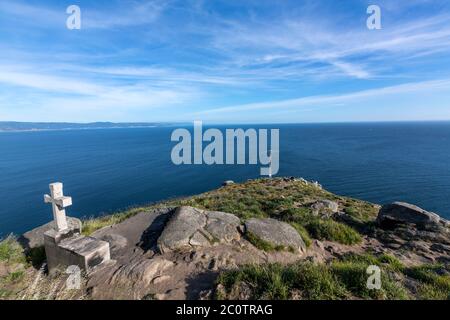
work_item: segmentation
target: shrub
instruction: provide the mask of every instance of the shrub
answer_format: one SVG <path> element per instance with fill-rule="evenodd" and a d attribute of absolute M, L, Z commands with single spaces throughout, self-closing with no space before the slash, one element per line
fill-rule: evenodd
<path fill-rule="evenodd" d="M 0 242 L 0 260 L 9 264 L 18 263 L 22 263 L 26 262 L 24 251 L 21 245 L 17 242 L 16 238 L 12 236 L 8 236 L 8 237 Z"/>
<path fill-rule="evenodd" d="M 421 284 L 418 289 L 418 297 L 421 299 L 441 299 L 443 300 L 450 299 L 450 276 L 448 275 L 449 267 L 441 265 L 424 265 L 422 266 L 412 267 L 405 270 L 406 275 L 421 282 Z"/>

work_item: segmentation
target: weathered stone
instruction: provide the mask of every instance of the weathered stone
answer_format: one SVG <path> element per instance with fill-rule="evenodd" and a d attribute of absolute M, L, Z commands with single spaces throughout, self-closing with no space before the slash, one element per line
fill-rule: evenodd
<path fill-rule="evenodd" d="M 189 244 L 192 246 L 198 246 L 202 247 L 207 246 L 211 243 L 210 242 L 201 232 L 198 231 L 194 233 L 194 234 L 189 241 Z"/>
<path fill-rule="evenodd" d="M 143 272 L 142 273 L 142 280 L 147 284 L 154 280 L 156 278 L 161 276 L 162 272 L 163 272 L 174 264 L 170 261 L 165 259 L 159 258 L 149 260 L 145 263 L 145 267 Z"/>
<path fill-rule="evenodd" d="M 72 205 L 72 198 L 63 195 L 63 184 L 59 182 L 53 183 L 49 185 L 51 195 L 44 195 L 44 203 L 52 203 L 53 216 L 55 225 L 55 229 L 59 232 L 63 231 L 68 229 L 68 221 L 67 223 L 65 208 Z"/>
<path fill-rule="evenodd" d="M 447 245 L 439 243 L 434 243 L 436 244 L 432 244 L 432 246 L 430 248 L 431 250 L 446 254 L 450 254 L 450 245 Z"/>
<path fill-rule="evenodd" d="M 109 243 L 92 237 L 86 237 L 81 235 L 81 221 L 77 219 L 67 219 L 65 209 L 72 204 L 72 198 L 63 195 L 63 184 L 58 182 L 50 184 L 51 195 L 44 195 L 44 202 L 52 204 L 53 214 L 53 221 L 41 227 L 35 229 L 22 236 L 21 239 L 25 247 L 31 249 L 44 245 L 49 272 L 52 273 L 59 269 L 74 265 L 87 271 L 105 262 L 110 261 L 110 256 Z"/>
<path fill-rule="evenodd" d="M 321 200 L 317 201 L 311 205 L 312 212 L 317 215 L 320 214 L 330 214 L 337 213 L 339 210 L 339 206 L 337 202 L 323 199 L 325 200 Z"/>
<path fill-rule="evenodd" d="M 233 240 L 237 240 L 240 238 L 240 234 L 238 228 L 240 225 L 240 219 L 234 215 L 227 213 L 212 211 L 214 212 L 207 212 L 208 222 L 205 228 L 215 239 L 221 241 L 230 242 Z"/>
<path fill-rule="evenodd" d="M 419 228 L 436 228 L 442 227 L 442 219 L 436 213 L 429 212 L 411 204 L 400 202 L 396 202 L 383 206 L 380 210 L 377 219 L 378 224 L 383 228 L 390 229 L 403 224 L 412 224 Z"/>
<path fill-rule="evenodd" d="M 52 221 L 48 223 L 25 233 L 18 239 L 21 244 L 27 249 L 31 249 L 44 246 L 44 234 L 48 231 L 56 228 L 55 222 Z M 67 217 L 68 227 L 74 234 L 81 233 L 82 229 L 82 224 L 81 220 L 77 219 L 78 218 Z"/>
<path fill-rule="evenodd" d="M 299 251 L 303 252 L 307 249 L 303 240 L 296 230 L 289 224 L 272 219 L 259 219 L 253 218 L 245 222 L 246 232 L 251 234 L 267 242 L 276 246 L 280 246 L 289 247 Z"/>
<path fill-rule="evenodd" d="M 104 236 L 100 238 L 100 239 L 109 243 L 110 249 L 113 252 L 124 248 L 127 246 L 128 242 L 126 238 L 120 235 L 114 234 L 108 234 Z"/>
<path fill-rule="evenodd" d="M 137 261 L 139 262 L 129 264 L 122 268 L 114 277 L 113 281 L 117 283 L 117 282 L 130 281 L 133 283 L 138 283 L 142 282 L 146 285 L 149 285 L 156 278 L 162 276 L 164 271 L 173 266 L 173 262 L 168 260 L 161 257 L 155 257 L 157 258 L 143 260 Z"/>
<path fill-rule="evenodd" d="M 240 235 L 238 228 L 240 224 L 240 219 L 231 214 L 227 213 L 212 211 L 205 211 L 189 207 L 181 207 L 176 209 L 175 213 L 167 224 L 161 235 L 158 239 L 157 243 L 159 251 L 163 253 L 170 251 L 182 249 L 192 249 L 192 247 L 205 247 L 213 245 L 216 242 L 230 242 L 235 239 L 239 239 Z"/>
<path fill-rule="evenodd" d="M 191 207 L 178 207 L 173 216 L 167 224 L 157 242 L 159 251 L 163 253 L 168 251 L 190 247 L 190 241 L 192 237 L 197 231 L 205 226 L 206 222 L 206 215 L 199 210 Z"/>
<path fill-rule="evenodd" d="M 162 283 L 171 279 L 172 278 L 168 275 L 160 275 L 162 276 L 158 276 L 152 280 L 152 284 L 156 284 L 155 285 Z"/>
<path fill-rule="evenodd" d="M 110 260 L 109 243 L 91 237 L 87 237 L 80 235 L 71 235 L 67 236 L 55 230 L 50 230 L 44 234 L 45 242 L 45 247 L 49 271 L 52 273 L 57 269 L 67 267 L 71 265 L 76 265 L 87 271 L 100 264 Z"/>
<path fill-rule="evenodd" d="M 318 249 L 323 251 L 324 249 L 325 251 L 324 245 L 321 241 L 317 240 L 314 240 L 313 243 L 314 246 L 318 248 Z"/>

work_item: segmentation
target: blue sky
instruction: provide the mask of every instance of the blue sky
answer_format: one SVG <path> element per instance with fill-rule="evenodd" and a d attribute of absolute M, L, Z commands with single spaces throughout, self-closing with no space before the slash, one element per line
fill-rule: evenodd
<path fill-rule="evenodd" d="M 275 0 L 198 0 L 96 1 L 0 0 L 0 120 L 89 122 L 94 121 L 192 121 L 244 123 L 427 120 L 450 120 L 450 4 L 448 0 L 339 0 Z M 81 6 L 82 30 L 67 30 L 66 25 L 66 8 L 73 4 Z M 382 12 L 382 30 L 368 30 L 366 26 L 367 8 L 371 4 L 380 5 Z"/>

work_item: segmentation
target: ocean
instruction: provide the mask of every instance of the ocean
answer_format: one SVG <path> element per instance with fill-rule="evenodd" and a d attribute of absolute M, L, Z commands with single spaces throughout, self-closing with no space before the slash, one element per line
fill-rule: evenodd
<path fill-rule="evenodd" d="M 170 153 L 175 143 L 169 140 L 174 127 L 168 127 L 20 132 L 0 132 L 0 238 L 12 233 L 19 234 L 50 221 L 52 217 L 51 206 L 44 203 L 43 195 L 49 192 L 48 184 L 52 182 L 63 182 L 65 194 L 73 197 L 73 205 L 67 211 L 68 215 L 78 217 L 90 217 L 102 215 L 133 206 L 153 203 L 165 199 L 196 194 L 219 187 L 224 180 L 242 181 L 259 177 L 260 165 L 185 165 L 177 166 L 171 163 Z M 407 201 L 450 219 L 450 122 L 405 122 L 399 123 L 310 124 L 286 125 L 257 125 L 252 128 L 280 128 L 280 168 L 278 176 L 294 176 L 319 181 L 328 191 L 382 204 L 394 201 Z M 247 128 L 251 126 L 230 125 L 225 128 Z"/>

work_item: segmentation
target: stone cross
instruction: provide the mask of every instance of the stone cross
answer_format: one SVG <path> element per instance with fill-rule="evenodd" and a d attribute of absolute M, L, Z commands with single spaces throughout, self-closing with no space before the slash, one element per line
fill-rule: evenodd
<path fill-rule="evenodd" d="M 59 183 L 53 183 L 49 185 L 50 189 L 50 195 L 44 195 L 44 199 L 45 203 L 52 203 L 53 215 L 54 220 L 56 228 L 58 232 L 68 229 L 68 225 L 66 217 L 65 208 L 72 205 L 72 198 L 63 195 L 63 184 L 58 182 Z"/>

